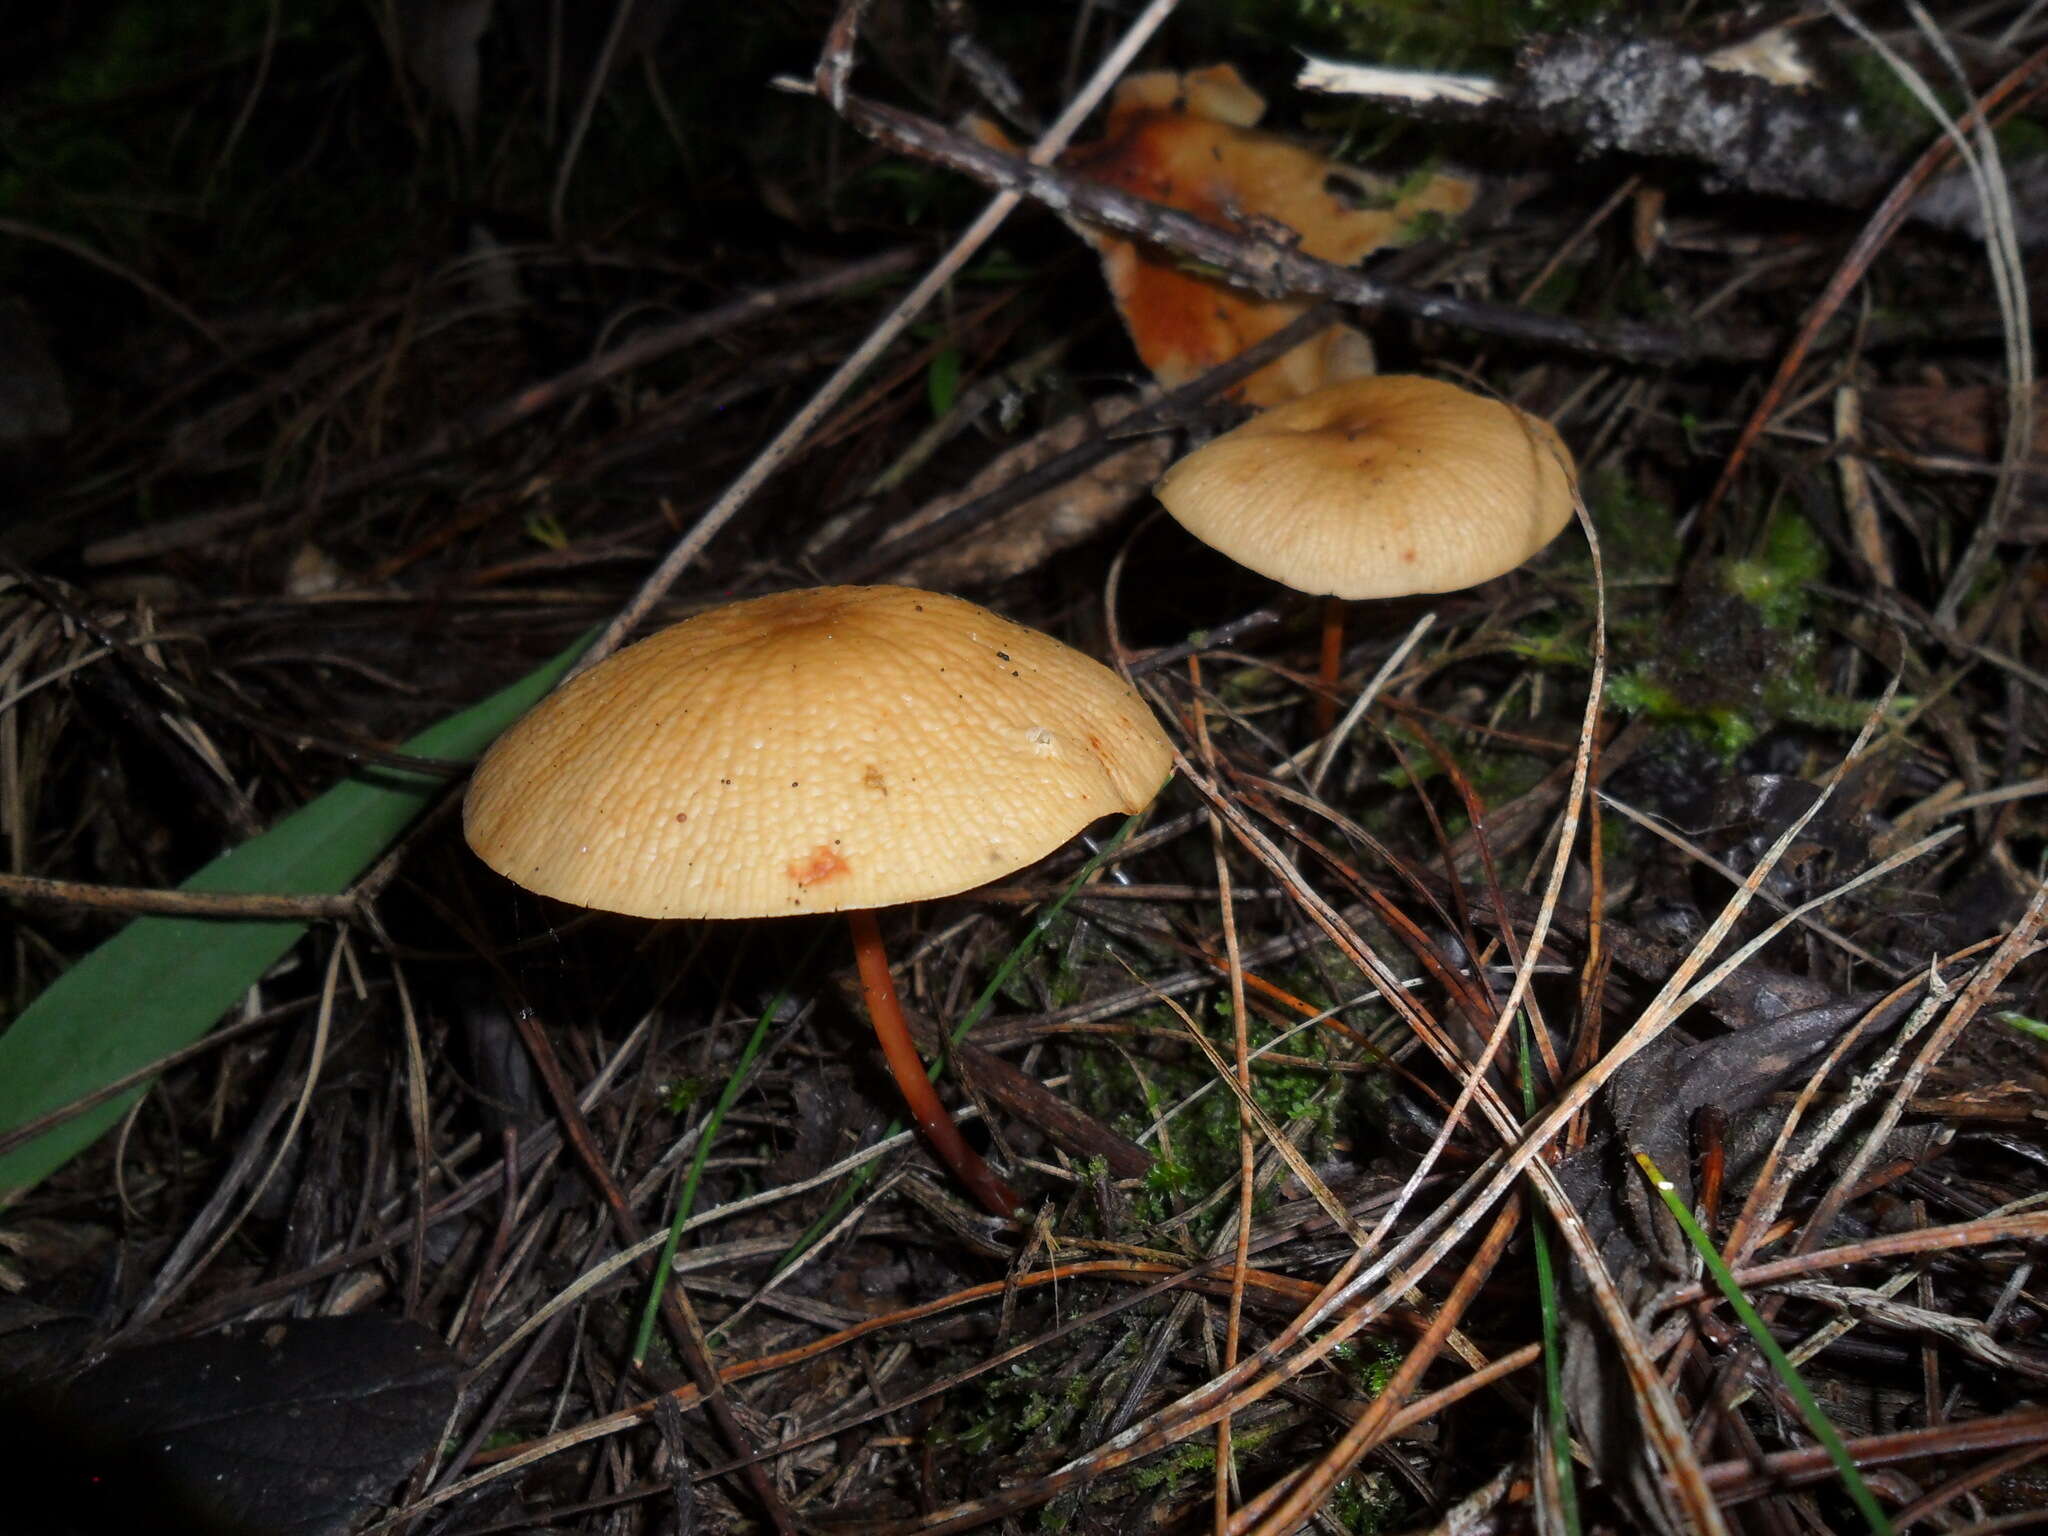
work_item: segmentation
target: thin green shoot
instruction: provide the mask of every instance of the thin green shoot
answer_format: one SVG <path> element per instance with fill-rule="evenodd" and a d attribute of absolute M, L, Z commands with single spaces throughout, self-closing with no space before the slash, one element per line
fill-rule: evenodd
<path fill-rule="evenodd" d="M 1557 1278 L 1550 1249 L 1547 1212 L 1532 1212 L 1533 1255 L 1537 1274 L 1545 1396 L 1545 1408 L 1559 1500 L 1558 1514 L 1569 1536 L 1579 1536 L 1582 1530 L 1562 1378 L 1562 1325 Z M 1526 1013 L 1518 1017 L 1520 1072 L 1525 1120 L 1534 1120 L 1538 1109 L 1534 1079 L 1534 1053 Z"/>
<path fill-rule="evenodd" d="M 1709 1237 L 1648 1155 L 1638 1151 L 1635 1159 L 1695 1250 L 1730 1306 L 1749 1333 L 1800 1410 L 1814 1436 L 1826 1450 L 1850 1498 L 1875 1536 L 1893 1536 L 1893 1525 L 1877 1501 L 1840 1436 L 1805 1381 L 1740 1288 Z"/>
<path fill-rule="evenodd" d="M 827 925 L 819 931 L 781 989 L 773 996 L 756 1022 L 704 1124 L 679 1192 L 665 1243 L 661 1249 L 637 1331 L 631 1361 L 636 1370 L 645 1364 L 664 1286 L 668 1283 L 680 1236 L 691 1212 L 703 1171 L 724 1118 L 736 1100 L 768 1036 L 771 1025 L 778 1018 L 798 979 L 807 974 L 826 935 L 835 930 Z"/>

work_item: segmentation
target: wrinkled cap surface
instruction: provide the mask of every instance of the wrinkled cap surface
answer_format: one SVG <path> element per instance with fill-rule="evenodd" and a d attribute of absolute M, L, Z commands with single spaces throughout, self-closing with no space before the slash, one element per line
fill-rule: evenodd
<path fill-rule="evenodd" d="M 707 611 L 637 643 L 575 677 L 507 730 L 479 764 L 464 805 L 465 836 L 486 864 L 526 888 L 570 903 L 654 918 L 764 916 L 881 906 L 967 890 L 1038 860 L 1101 815 L 1139 810 L 1155 796 L 1170 769 L 1171 747 L 1144 701 L 1109 669 L 1059 641 L 956 598 L 900 587 L 837 587 L 786 592 Z"/>
<path fill-rule="evenodd" d="M 1430 378 L 1389 375 L 1341 383 L 1268 410 L 1175 463 L 1156 491 L 1168 511 L 1195 536 L 1241 564 L 1303 592 L 1361 599 L 1464 589 L 1499 575 L 1529 560 L 1561 530 L 1572 516 L 1575 471 L 1571 454 L 1548 423 L 1502 402 Z"/>

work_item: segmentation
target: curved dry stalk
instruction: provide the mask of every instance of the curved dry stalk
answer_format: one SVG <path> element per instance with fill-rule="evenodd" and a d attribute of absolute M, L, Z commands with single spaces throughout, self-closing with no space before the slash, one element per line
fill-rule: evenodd
<path fill-rule="evenodd" d="M 1218 898 L 1233 1025 L 1234 1073 L 1228 1080 L 1238 1095 L 1238 1210 L 1235 1224 L 1231 1292 L 1226 1311 L 1222 1364 L 1227 1371 L 1239 1362 L 1245 1276 L 1249 1267 L 1255 1187 L 1252 1088 L 1245 982 L 1230 869 L 1221 824 L 1212 813 L 1208 819 L 1212 858 L 1218 884 Z M 1217 1425 L 1213 1481 L 1213 1519 L 1216 1536 L 1225 1536 L 1235 1479 L 1232 1418 L 1226 1415 Z M 1205 764 L 1215 772 L 1215 754 L 1205 711 L 1198 696 L 1194 713 L 1195 733 Z M 1199 690 L 1200 657 L 1189 657 L 1189 681 Z M 1276 1148 L 1294 1149 L 1284 1136 L 1273 1137 L 1268 1127 L 1269 1139 Z M 1210 1043 L 1181 1015 L 1206 1050 Z"/>

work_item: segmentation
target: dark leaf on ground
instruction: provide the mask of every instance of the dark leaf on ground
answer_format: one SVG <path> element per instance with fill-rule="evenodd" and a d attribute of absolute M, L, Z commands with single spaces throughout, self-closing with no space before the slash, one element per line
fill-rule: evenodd
<path fill-rule="evenodd" d="M 246 1536 L 323 1536 L 349 1530 L 430 1446 L 455 1402 L 457 1363 L 431 1330 L 383 1315 L 272 1321 L 118 1353 L 60 1385 L 43 1384 L 0 1402 L 0 1472 L 13 1510 L 9 1531 L 44 1536 L 124 1531 Z"/>

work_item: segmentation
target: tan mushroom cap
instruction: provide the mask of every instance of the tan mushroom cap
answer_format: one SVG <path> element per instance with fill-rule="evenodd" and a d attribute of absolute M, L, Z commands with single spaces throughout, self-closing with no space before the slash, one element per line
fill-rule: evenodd
<path fill-rule="evenodd" d="M 1195 536 L 1241 564 L 1303 592 L 1359 599 L 1456 590 L 1478 584 L 1523 564 L 1560 532 L 1572 516 L 1575 474 L 1572 456 L 1548 422 L 1503 403 L 1427 377 L 1388 375 L 1341 383 L 1269 409 L 1175 463 L 1155 488 L 1166 509 Z"/>
<path fill-rule="evenodd" d="M 465 836 L 490 867 L 530 890 L 574 904 L 654 918 L 750 917 L 866 908 L 951 894 L 996 879 L 1044 856 L 1102 814 L 1140 809 L 1156 795 L 1171 766 L 1171 747 L 1144 701 L 1109 669 L 1057 640 L 959 599 L 903 587 L 836 587 L 785 592 L 707 611 L 645 639 L 580 674 L 515 723 L 482 759 L 464 805 Z"/>

